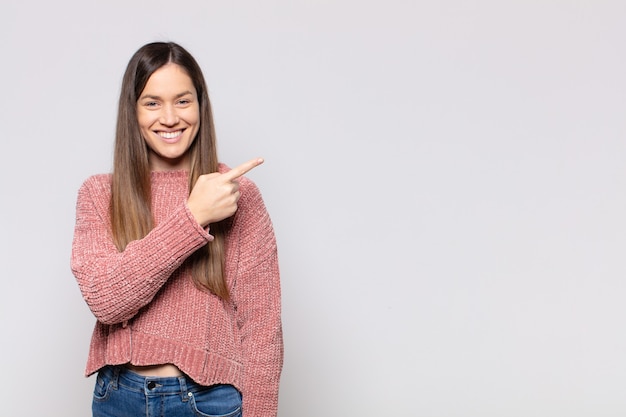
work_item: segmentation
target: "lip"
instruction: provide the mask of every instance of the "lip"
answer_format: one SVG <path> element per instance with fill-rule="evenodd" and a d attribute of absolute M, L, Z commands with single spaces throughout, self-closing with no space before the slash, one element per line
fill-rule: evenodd
<path fill-rule="evenodd" d="M 163 141 L 167 143 L 174 143 L 178 141 L 182 136 L 184 129 L 177 129 L 179 130 L 169 131 L 155 131 L 154 133 Z"/>

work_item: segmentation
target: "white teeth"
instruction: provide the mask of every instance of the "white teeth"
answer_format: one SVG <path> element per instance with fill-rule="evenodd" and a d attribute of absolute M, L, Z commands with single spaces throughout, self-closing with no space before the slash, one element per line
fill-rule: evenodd
<path fill-rule="evenodd" d="M 164 138 L 168 139 L 172 139 L 180 135 L 181 131 L 179 130 L 180 131 L 170 132 L 164 132 L 162 131 L 158 132 L 158 135 Z"/>

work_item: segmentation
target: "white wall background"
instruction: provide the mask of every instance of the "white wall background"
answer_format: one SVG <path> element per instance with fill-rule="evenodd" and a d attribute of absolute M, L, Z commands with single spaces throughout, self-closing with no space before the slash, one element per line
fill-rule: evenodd
<path fill-rule="evenodd" d="M 418 0 L 120 1 L 7 1 L 1 3 L 0 121 L 2 125 L 1 208 L 0 353 L 2 416 L 88 416 L 93 380 L 82 377 L 93 320 L 68 269 L 76 191 L 86 176 L 110 170 L 117 97 L 122 73 L 134 50 L 152 40 L 177 40 L 197 57 L 205 71 L 216 115 L 222 161 L 235 165 L 259 154 L 267 163 L 249 174 L 260 186 L 275 223 L 281 252 L 286 356 L 281 392 L 280 417 L 359 416 L 481 417 L 496 416 L 626 416 L 626 313 L 626 171 L 626 2 L 605 0 Z"/>

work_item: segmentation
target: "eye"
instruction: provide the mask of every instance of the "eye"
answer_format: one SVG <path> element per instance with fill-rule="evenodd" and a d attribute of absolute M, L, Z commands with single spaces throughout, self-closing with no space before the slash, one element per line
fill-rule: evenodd
<path fill-rule="evenodd" d="M 178 102 L 179 105 L 183 105 L 183 106 L 187 105 L 191 103 L 191 100 L 187 99 L 180 99 Z"/>
<path fill-rule="evenodd" d="M 145 101 L 143 105 L 148 108 L 154 108 L 158 106 L 158 103 L 155 101 L 147 101 L 146 103 Z"/>

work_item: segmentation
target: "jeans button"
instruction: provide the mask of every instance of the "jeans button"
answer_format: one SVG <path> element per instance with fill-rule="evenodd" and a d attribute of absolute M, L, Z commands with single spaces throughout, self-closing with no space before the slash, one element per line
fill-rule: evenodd
<path fill-rule="evenodd" d="M 149 381 L 147 384 L 147 388 L 150 390 L 152 390 L 156 387 L 156 383 L 153 381 Z"/>

